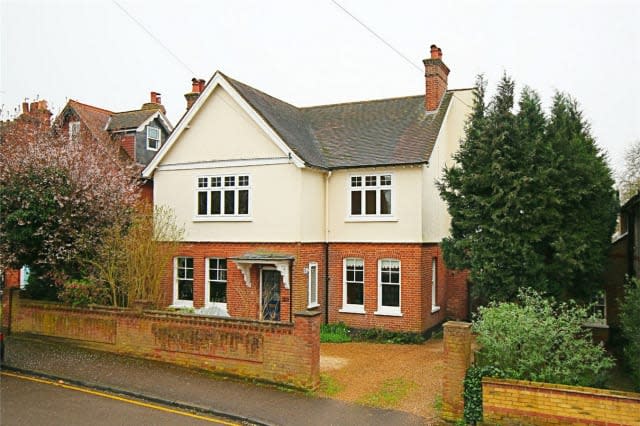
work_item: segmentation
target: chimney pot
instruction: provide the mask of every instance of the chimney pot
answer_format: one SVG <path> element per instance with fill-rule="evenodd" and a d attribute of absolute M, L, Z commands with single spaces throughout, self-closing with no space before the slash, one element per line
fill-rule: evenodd
<path fill-rule="evenodd" d="M 199 87 L 199 80 L 195 78 L 192 78 L 192 93 L 198 93 L 200 92 Z"/>
<path fill-rule="evenodd" d="M 25 114 L 29 114 L 29 103 L 27 102 L 23 102 L 22 105 L 22 113 Z"/>
<path fill-rule="evenodd" d="M 205 80 L 203 79 L 199 79 L 198 84 L 199 82 L 199 93 L 202 93 L 204 89 L 205 84 Z"/>
<path fill-rule="evenodd" d="M 430 47 L 430 51 L 431 59 L 437 59 L 438 57 L 438 52 L 440 49 L 434 44 L 433 43 Z"/>

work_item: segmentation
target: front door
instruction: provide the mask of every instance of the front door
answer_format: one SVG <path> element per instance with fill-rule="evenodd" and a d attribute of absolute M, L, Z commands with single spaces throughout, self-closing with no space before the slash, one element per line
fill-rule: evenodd
<path fill-rule="evenodd" d="M 261 297 L 262 319 L 265 320 L 280 321 L 280 285 L 281 275 L 279 271 L 271 269 L 262 269 L 261 276 L 261 287 L 262 293 Z"/>

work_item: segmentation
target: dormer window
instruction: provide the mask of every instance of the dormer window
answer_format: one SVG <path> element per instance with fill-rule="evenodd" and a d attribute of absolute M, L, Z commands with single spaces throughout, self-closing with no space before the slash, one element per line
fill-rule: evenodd
<path fill-rule="evenodd" d="M 68 128 L 69 136 L 69 140 L 71 141 L 75 141 L 78 139 L 80 132 L 80 122 L 78 121 L 72 121 L 74 122 L 69 122 L 69 130 Z"/>
<path fill-rule="evenodd" d="M 151 126 L 147 126 L 147 149 L 153 151 L 157 151 L 160 147 L 160 131 L 157 127 Z"/>

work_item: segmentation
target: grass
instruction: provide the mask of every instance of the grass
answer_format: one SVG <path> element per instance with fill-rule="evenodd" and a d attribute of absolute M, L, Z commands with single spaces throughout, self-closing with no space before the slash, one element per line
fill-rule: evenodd
<path fill-rule="evenodd" d="M 337 380 L 330 376 L 325 374 L 320 374 L 320 385 L 319 392 L 327 396 L 333 396 L 340 392 L 343 388 L 341 384 Z"/>
<path fill-rule="evenodd" d="M 414 382 L 399 378 L 385 380 L 379 390 L 366 394 L 357 400 L 358 402 L 365 405 L 381 408 L 393 408 L 406 396 L 408 392 L 417 386 Z"/>
<path fill-rule="evenodd" d="M 337 323 L 335 324 L 322 324 L 320 332 L 320 339 L 321 343 L 339 343 L 350 342 L 351 340 L 350 332 L 347 326 L 343 323 Z"/>

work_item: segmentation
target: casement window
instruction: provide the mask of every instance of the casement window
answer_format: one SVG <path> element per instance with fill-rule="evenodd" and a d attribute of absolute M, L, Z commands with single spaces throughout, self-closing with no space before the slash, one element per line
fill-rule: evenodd
<path fill-rule="evenodd" d="M 193 306 L 194 265 L 194 261 L 192 257 L 176 257 L 174 260 L 174 306 Z"/>
<path fill-rule="evenodd" d="M 370 175 L 354 175 L 350 177 L 350 216 L 391 216 L 392 212 L 392 174 L 372 174 Z"/>
<path fill-rule="evenodd" d="M 208 176 L 198 177 L 197 182 L 197 217 L 248 216 L 249 212 L 250 194 L 250 179 L 248 175 L 222 175 L 218 176 Z"/>
<path fill-rule="evenodd" d="M 319 306 L 318 301 L 318 264 L 314 262 L 309 263 L 308 270 L 308 307 L 311 308 Z"/>
<path fill-rule="evenodd" d="M 437 282 L 438 284 L 437 269 L 438 264 L 436 256 L 432 260 L 432 264 L 431 269 L 432 267 L 431 286 L 431 301 L 432 299 L 431 311 L 432 313 L 439 312 L 440 308 L 437 303 Z"/>
<path fill-rule="evenodd" d="M 209 258 L 207 261 L 207 279 L 208 285 L 206 291 L 206 300 L 208 305 L 217 305 L 222 308 L 226 309 L 227 299 L 227 260 L 219 258 Z"/>
<path fill-rule="evenodd" d="M 159 128 L 152 126 L 147 126 L 147 138 L 146 149 L 153 151 L 157 151 L 160 147 L 160 132 Z"/>
<path fill-rule="evenodd" d="M 400 315 L 401 279 L 400 261 L 393 259 L 382 259 L 378 261 L 378 310 L 375 314 L 388 315 Z"/>
<path fill-rule="evenodd" d="M 364 308 L 364 263 L 363 259 L 353 258 L 344 258 L 343 273 L 343 306 L 340 312 L 365 313 Z"/>
<path fill-rule="evenodd" d="M 69 140 L 71 141 L 75 141 L 78 139 L 80 132 L 81 125 L 79 121 L 75 121 L 73 122 L 69 122 L 69 126 L 68 130 L 69 134 Z"/>
<path fill-rule="evenodd" d="M 606 301 L 606 291 L 601 290 L 594 296 L 591 307 L 591 316 L 587 321 L 586 325 L 595 326 L 607 326 L 606 317 L 607 312 Z"/>

